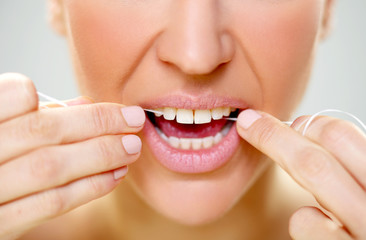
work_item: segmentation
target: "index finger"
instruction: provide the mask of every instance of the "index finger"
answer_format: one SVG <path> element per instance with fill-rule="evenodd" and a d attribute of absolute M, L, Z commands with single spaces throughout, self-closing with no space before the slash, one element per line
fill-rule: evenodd
<path fill-rule="evenodd" d="M 101 103 L 99 104 L 92 104 L 68 107 L 66 108 L 56 108 L 33 112 L 0 124 L 0 163 L 23 154 L 27 152 L 40 147 L 54 145 L 77 142 L 104 135 L 108 135 L 126 133 L 135 133 L 141 130 L 145 121 L 145 114 L 142 108 L 137 106 L 124 107 L 123 105 L 108 103 Z"/>
<path fill-rule="evenodd" d="M 280 165 L 286 171 L 291 175 L 293 179 L 306 189 L 312 193 L 322 206 L 331 212 L 352 232 L 356 232 L 366 224 L 366 220 L 360 217 L 361 213 L 366 214 L 366 209 L 365 205 L 366 199 L 366 194 L 350 175 L 334 157 L 320 146 L 298 133 L 275 118 L 268 114 L 251 110 L 245 110 L 238 116 L 237 129 L 240 136 Z"/>

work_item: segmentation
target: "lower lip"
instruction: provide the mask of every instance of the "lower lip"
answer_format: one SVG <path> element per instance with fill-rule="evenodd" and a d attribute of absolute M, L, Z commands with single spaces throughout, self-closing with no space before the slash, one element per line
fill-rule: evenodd
<path fill-rule="evenodd" d="M 209 149 L 195 150 L 184 150 L 173 148 L 164 140 L 160 137 L 152 123 L 147 119 L 143 132 L 149 145 L 149 146 L 155 157 L 162 165 L 172 171 L 182 173 L 203 173 L 213 171 L 221 167 L 228 162 L 238 147 L 240 141 L 234 123 L 227 135 L 217 144 Z"/>

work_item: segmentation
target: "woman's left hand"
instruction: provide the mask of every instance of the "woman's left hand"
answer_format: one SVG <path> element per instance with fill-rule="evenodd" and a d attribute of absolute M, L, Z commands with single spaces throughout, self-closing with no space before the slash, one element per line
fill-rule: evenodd
<path fill-rule="evenodd" d="M 289 127 L 270 115 L 265 113 L 252 110 L 246 110 L 241 113 L 237 122 L 238 133 L 247 141 L 278 164 L 296 181 L 313 195 L 322 207 L 334 215 L 341 225 L 329 217 L 321 210 L 315 207 L 302 207 L 291 217 L 289 229 L 291 237 L 295 239 L 366 239 L 366 137 L 364 133 L 350 122 L 328 117 L 317 117 L 307 130 L 305 136 L 301 135 L 306 121 L 309 117 L 300 117 Z"/>

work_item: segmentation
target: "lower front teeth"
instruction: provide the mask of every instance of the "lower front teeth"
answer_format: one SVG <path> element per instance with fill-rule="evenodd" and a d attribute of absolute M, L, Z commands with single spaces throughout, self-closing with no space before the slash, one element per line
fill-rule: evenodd
<path fill-rule="evenodd" d="M 161 138 L 168 142 L 170 146 L 181 149 L 186 150 L 192 149 L 195 150 L 205 149 L 210 148 L 215 145 L 219 143 L 227 134 L 230 130 L 231 124 L 229 124 L 226 126 L 219 132 L 214 136 L 211 136 L 203 138 L 179 138 L 171 136 L 172 137 L 168 137 L 158 128 L 156 128 L 157 131 Z"/>

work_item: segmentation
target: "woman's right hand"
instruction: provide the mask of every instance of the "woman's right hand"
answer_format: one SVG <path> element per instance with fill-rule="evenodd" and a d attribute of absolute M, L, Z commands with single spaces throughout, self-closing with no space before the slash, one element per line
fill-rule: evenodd
<path fill-rule="evenodd" d="M 127 172 L 127 165 L 135 161 L 139 156 L 141 148 L 141 140 L 135 134 L 141 130 L 145 121 L 145 112 L 139 107 L 124 107 L 118 104 L 107 103 L 93 104 L 85 104 L 64 108 L 39 109 L 37 92 L 31 80 L 19 74 L 2 74 L 0 78 L 0 239 L 14 239 L 43 222 L 65 213 L 92 200 L 103 196 L 112 191 Z M 75 101 L 70 101 L 68 105 L 75 105 Z"/>

